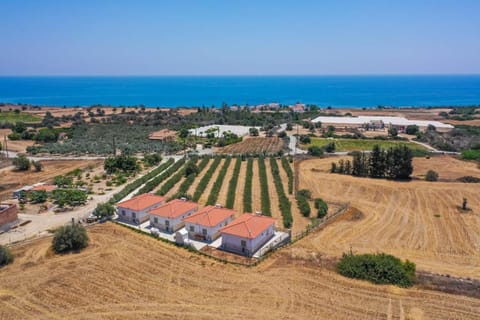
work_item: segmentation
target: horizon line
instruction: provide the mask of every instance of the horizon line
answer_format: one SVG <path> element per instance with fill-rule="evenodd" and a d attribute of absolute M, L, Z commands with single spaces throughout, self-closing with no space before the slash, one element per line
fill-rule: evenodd
<path fill-rule="evenodd" d="M 480 76 L 480 73 L 383 73 L 363 73 L 341 74 L 335 74 L 330 74 L 117 74 L 119 75 L 113 74 L 28 74 L 22 75 L 0 74 L 0 78 L 3 77 L 326 77 L 330 76 L 334 77 L 351 76 L 349 77 L 360 76 L 406 76 Z"/>

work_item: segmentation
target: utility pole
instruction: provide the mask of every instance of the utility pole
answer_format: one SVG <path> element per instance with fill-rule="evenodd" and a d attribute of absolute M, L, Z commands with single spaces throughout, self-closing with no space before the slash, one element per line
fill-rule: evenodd
<path fill-rule="evenodd" d="M 4 136 L 4 142 L 5 148 L 6 158 L 8 161 L 9 157 L 9 156 L 7 144 L 7 138 L 8 137 Z"/>

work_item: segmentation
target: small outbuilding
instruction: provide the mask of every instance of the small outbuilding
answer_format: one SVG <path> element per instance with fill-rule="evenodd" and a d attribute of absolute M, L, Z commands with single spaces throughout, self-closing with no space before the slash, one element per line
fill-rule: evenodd
<path fill-rule="evenodd" d="M 224 250 L 241 254 L 247 256 L 251 256 L 275 235 L 275 219 L 270 217 L 249 213 L 245 213 L 220 230 L 222 241 L 221 248 Z"/>
<path fill-rule="evenodd" d="M 222 206 L 207 206 L 197 212 L 184 220 L 186 229 L 188 232 L 191 239 L 211 242 L 220 236 L 220 229 L 232 221 L 236 212 L 234 210 L 221 207 Z"/>
<path fill-rule="evenodd" d="M 191 215 L 198 210 L 199 207 L 198 204 L 184 199 L 175 199 L 152 210 L 148 212 L 150 218 L 150 222 L 151 226 L 157 228 L 162 231 L 170 232 L 174 232 L 184 226 L 184 219 Z"/>
<path fill-rule="evenodd" d="M 2 204 L 4 203 L 0 204 L 0 227 L 8 224 L 17 220 L 18 218 L 18 210 L 16 205 L 14 204 Z"/>
<path fill-rule="evenodd" d="M 121 220 L 137 224 L 143 223 L 149 219 L 148 211 L 158 207 L 164 204 L 166 198 L 162 196 L 155 195 L 151 193 L 145 193 L 124 201 L 117 203 L 117 212 L 119 220 Z"/>

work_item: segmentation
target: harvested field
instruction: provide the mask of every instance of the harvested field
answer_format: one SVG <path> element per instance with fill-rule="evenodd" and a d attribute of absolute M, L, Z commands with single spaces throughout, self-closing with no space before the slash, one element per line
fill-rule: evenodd
<path fill-rule="evenodd" d="M 480 178 L 480 168 L 477 162 L 471 161 L 469 162 L 460 160 L 451 156 L 442 155 L 440 156 L 434 156 L 429 159 L 425 158 L 414 158 L 413 162 L 414 168 L 413 176 L 424 179 L 425 175 L 428 170 L 433 170 L 439 173 L 439 179 L 451 179 L 453 180 L 465 176 L 472 176 Z"/>
<path fill-rule="evenodd" d="M 77 160 L 69 160 L 67 161 L 42 161 L 43 169 L 41 172 L 36 172 L 32 170 L 28 172 L 20 172 L 12 171 L 12 167 L 8 167 L 0 170 L 1 177 L 0 186 L 6 186 L 6 188 L 0 188 L 0 199 L 5 199 L 11 197 L 13 191 L 18 188 L 27 185 L 40 182 L 51 182 L 55 176 L 62 175 L 79 168 L 85 168 L 92 164 L 96 167 L 104 165 L 102 160 L 93 161 Z"/>
<path fill-rule="evenodd" d="M 337 257 L 351 249 L 356 252 L 370 252 L 381 251 L 412 260 L 420 270 L 449 274 L 457 276 L 480 278 L 480 269 L 473 267 L 480 265 L 480 200 L 478 196 L 478 184 L 438 182 L 433 183 L 422 181 L 398 182 L 379 179 L 358 178 L 349 176 L 328 173 L 333 158 L 303 161 L 300 165 L 300 188 L 306 188 L 312 191 L 313 196 L 319 196 L 328 201 L 342 202 L 347 200 L 362 213 L 359 219 L 343 219 L 332 224 L 302 243 L 306 248 L 320 251 Z M 430 167 L 439 171 L 445 159 L 432 157 Z M 463 197 L 467 198 L 471 211 L 464 213 L 459 210 Z M 459 175 L 467 175 L 468 171 L 459 166 L 457 170 Z"/>
<path fill-rule="evenodd" d="M 277 137 L 271 137 L 267 138 L 261 137 L 245 137 L 243 141 L 241 142 L 229 145 L 223 148 L 218 148 L 217 153 L 232 154 L 260 153 L 276 153 L 284 149 L 285 144 L 283 140 Z"/>
<path fill-rule="evenodd" d="M 365 282 L 344 278 L 325 268 L 326 259 L 295 245 L 278 252 L 257 267 L 249 268 L 222 264 L 112 224 L 106 223 L 90 228 L 91 245 L 79 254 L 55 255 L 50 252 L 50 239 L 45 239 L 15 249 L 16 259 L 14 263 L 0 270 L 0 319 L 182 319 L 186 318 L 207 319 L 377 319 L 478 319 L 480 308 L 478 299 L 418 289 L 402 289 L 390 286 L 375 286 Z"/>
<path fill-rule="evenodd" d="M 31 140 L 8 140 L 7 142 L 8 150 L 10 151 L 22 153 L 26 153 L 26 148 L 35 144 L 35 142 Z M 4 142 L 4 136 L 8 136 L 11 132 L 12 133 L 11 129 L 0 129 L 0 142 L 3 146 Z"/>
<path fill-rule="evenodd" d="M 422 151 L 426 151 L 426 148 L 421 145 L 415 143 L 403 141 L 384 140 L 364 139 L 339 139 L 317 138 L 311 138 L 311 144 L 304 147 L 314 146 L 323 147 L 332 142 L 335 142 L 336 147 L 336 151 L 342 152 L 349 151 L 370 151 L 375 145 L 379 145 L 381 148 L 385 149 L 401 145 L 405 145 L 414 150 Z"/>

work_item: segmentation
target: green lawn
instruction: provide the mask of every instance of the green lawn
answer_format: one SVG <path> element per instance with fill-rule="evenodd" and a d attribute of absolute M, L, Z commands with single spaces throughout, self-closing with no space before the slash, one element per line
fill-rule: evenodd
<path fill-rule="evenodd" d="M 386 149 L 392 147 L 400 145 L 406 145 L 413 150 L 418 151 L 427 151 L 425 147 L 411 142 L 403 141 L 388 141 L 384 140 L 364 139 L 338 139 L 316 138 L 311 138 L 311 144 L 307 145 L 307 147 L 313 146 L 317 146 L 322 147 L 333 141 L 336 145 L 336 151 L 340 152 L 359 151 L 365 151 L 372 150 L 374 145 L 378 145 L 382 148 Z"/>
<path fill-rule="evenodd" d="M 4 111 L 0 112 L 0 123 L 3 122 L 7 122 L 11 123 L 22 122 L 28 123 L 35 122 L 39 122 L 42 120 L 40 117 L 36 116 L 23 112 L 21 112 L 17 114 L 15 112 L 9 111 Z"/>

